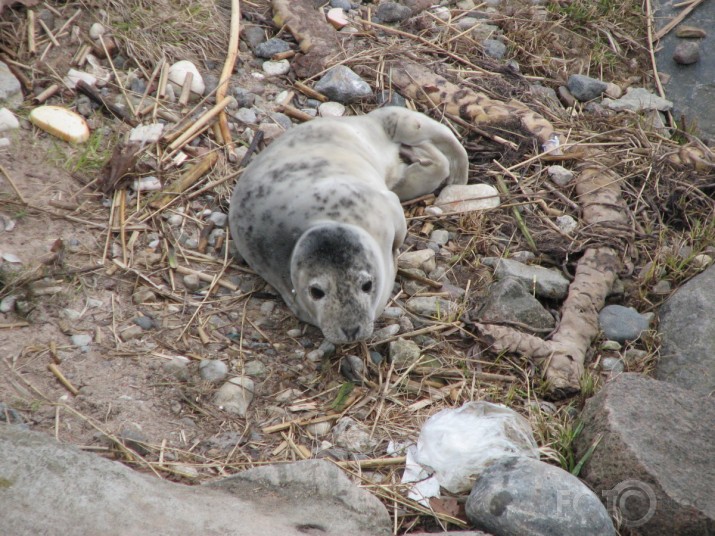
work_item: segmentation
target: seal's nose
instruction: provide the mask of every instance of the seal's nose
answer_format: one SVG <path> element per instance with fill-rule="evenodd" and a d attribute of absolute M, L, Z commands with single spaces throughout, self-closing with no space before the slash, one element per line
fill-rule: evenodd
<path fill-rule="evenodd" d="M 361 328 L 358 326 L 353 328 L 348 328 L 342 327 L 341 330 L 342 332 L 346 337 L 349 341 L 355 341 Z"/>

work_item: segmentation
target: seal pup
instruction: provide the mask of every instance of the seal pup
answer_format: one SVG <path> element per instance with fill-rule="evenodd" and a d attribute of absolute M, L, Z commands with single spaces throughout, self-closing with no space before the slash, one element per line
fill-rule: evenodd
<path fill-rule="evenodd" d="M 261 276 L 280 293 L 287 305 L 301 320 L 319 327 L 326 339 L 337 344 L 364 340 L 372 334 L 374 320 L 381 314 L 391 295 L 396 275 L 396 253 L 406 237 L 406 222 L 400 202 L 430 193 L 444 183 L 463 184 L 467 182 L 468 160 L 466 151 L 448 128 L 423 114 L 402 108 L 390 107 L 376 110 L 366 115 L 334 118 L 318 118 L 290 129 L 254 158 L 237 182 L 230 202 L 229 225 L 232 238 L 241 257 Z"/>

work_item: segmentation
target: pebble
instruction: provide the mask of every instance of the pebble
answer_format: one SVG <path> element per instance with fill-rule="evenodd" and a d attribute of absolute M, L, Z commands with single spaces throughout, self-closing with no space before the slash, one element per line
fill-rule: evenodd
<path fill-rule="evenodd" d="M 449 232 L 441 229 L 437 229 L 432 231 L 430 235 L 430 240 L 435 243 L 441 246 L 447 244 L 449 240 Z"/>
<path fill-rule="evenodd" d="M 435 252 L 430 249 L 425 249 L 423 250 L 411 251 L 403 253 L 398 257 L 397 262 L 399 268 L 406 270 L 411 270 L 418 269 L 428 273 L 435 269 L 436 265 L 435 256 Z"/>
<path fill-rule="evenodd" d="M 0 61 L 0 101 L 6 106 L 11 109 L 15 109 L 21 105 L 24 98 L 22 92 L 21 85 L 19 81 L 4 62 Z"/>
<path fill-rule="evenodd" d="M 199 374 L 202 379 L 209 382 L 216 383 L 224 380 L 228 373 L 228 366 L 221 360 L 203 359 L 199 364 Z"/>
<path fill-rule="evenodd" d="M 685 25 L 679 25 L 675 32 L 676 37 L 683 38 L 704 38 L 708 35 L 704 29 L 697 27 Z"/>
<path fill-rule="evenodd" d="M 370 431 L 366 426 L 350 417 L 342 417 L 336 424 L 332 431 L 333 441 L 335 445 L 356 453 L 370 453 L 376 448 L 379 442 L 377 438 L 372 437 Z"/>
<path fill-rule="evenodd" d="M 201 281 L 199 277 L 195 274 L 185 274 L 182 279 L 184 286 L 187 290 L 191 291 L 195 291 L 199 289 L 201 285 Z"/>
<path fill-rule="evenodd" d="M 601 362 L 602 370 L 610 372 L 613 374 L 618 374 L 624 372 L 625 368 L 624 362 L 621 359 L 613 357 L 605 357 Z"/>
<path fill-rule="evenodd" d="M 228 215 L 219 211 L 215 211 L 211 213 L 208 219 L 214 223 L 216 227 L 222 228 L 226 226 L 228 219 Z"/>
<path fill-rule="evenodd" d="M 291 48 L 287 42 L 279 38 L 274 37 L 260 43 L 254 48 L 254 52 L 257 57 L 265 59 L 269 59 L 277 54 L 289 51 Z"/>
<path fill-rule="evenodd" d="M 456 27 L 460 32 L 468 30 L 480 23 L 479 19 L 469 16 L 464 16 L 459 19 L 456 23 Z"/>
<path fill-rule="evenodd" d="M 395 2 L 387 1 L 379 4 L 375 13 L 376 17 L 386 23 L 391 23 L 400 22 L 409 18 L 412 14 L 412 10 L 407 6 Z"/>
<path fill-rule="evenodd" d="M 673 55 L 673 60 L 677 63 L 683 65 L 688 65 L 696 63 L 700 58 L 700 44 L 696 41 L 683 41 L 676 46 Z"/>
<path fill-rule="evenodd" d="M 471 33 L 472 38 L 480 42 L 484 42 L 489 39 L 495 35 L 499 32 L 499 28 L 497 26 L 479 21 L 479 23 L 472 28 Z"/>
<path fill-rule="evenodd" d="M 619 305 L 608 305 L 601 310 L 599 314 L 599 321 L 600 327 L 607 339 L 617 341 L 621 343 L 639 338 L 643 331 L 648 330 L 650 323 L 649 317 L 642 315 L 632 308 Z"/>
<path fill-rule="evenodd" d="M 344 104 L 348 104 L 372 95 L 372 89 L 364 80 L 348 67 L 343 65 L 339 65 L 331 68 L 315 85 L 314 89 L 324 94 L 330 99 Z"/>
<path fill-rule="evenodd" d="M 547 172 L 551 180 L 557 185 L 563 187 L 570 183 L 574 176 L 574 173 L 560 165 L 552 165 L 547 168 Z"/>
<path fill-rule="evenodd" d="M 380 365 L 383 361 L 384 359 L 382 355 L 379 352 L 372 350 L 369 353 L 371 361 L 376 365 Z"/>
<path fill-rule="evenodd" d="M 338 102 L 330 101 L 326 101 L 328 102 L 321 103 L 318 108 L 318 114 L 322 117 L 340 117 L 345 115 L 346 109 L 344 105 Z"/>
<path fill-rule="evenodd" d="M 76 334 L 71 336 L 71 343 L 75 346 L 81 347 L 85 347 L 92 343 L 93 337 L 87 334 Z"/>
<path fill-rule="evenodd" d="M 556 223 L 560 230 L 566 234 L 570 234 L 574 232 L 578 227 L 578 223 L 572 216 L 568 215 L 556 217 Z"/>
<path fill-rule="evenodd" d="M 448 212 L 453 212 L 460 213 L 497 208 L 500 204 L 499 192 L 494 187 L 484 184 L 473 184 L 471 185 L 449 185 L 444 187 L 435 201 L 436 208 Z"/>
<path fill-rule="evenodd" d="M 96 22 L 90 26 L 89 32 L 89 36 L 92 40 L 96 40 L 105 34 L 106 29 L 104 27 L 101 23 Z"/>
<path fill-rule="evenodd" d="M 306 359 L 313 363 L 318 363 L 323 360 L 324 356 L 324 352 L 320 349 L 316 349 L 311 351 L 306 354 Z"/>
<path fill-rule="evenodd" d="M 132 319 L 133 322 L 143 330 L 150 330 L 154 328 L 155 324 L 152 318 L 148 316 L 139 316 Z"/>
<path fill-rule="evenodd" d="M 146 125 L 140 125 L 132 129 L 128 141 L 144 143 L 149 143 L 158 141 L 161 137 L 164 127 L 164 123 L 154 123 Z"/>
<path fill-rule="evenodd" d="M 319 346 L 319 350 L 322 351 L 324 356 L 328 358 L 335 354 L 336 346 L 328 340 L 324 340 Z"/>
<path fill-rule="evenodd" d="M 52 31 L 55 29 L 56 20 L 53 12 L 48 9 L 42 9 L 37 12 L 37 16 L 38 20 L 42 20 L 48 28 Z"/>
<path fill-rule="evenodd" d="M 398 339 L 389 343 L 389 356 L 390 362 L 394 364 L 395 368 L 399 370 L 404 369 L 410 366 L 419 359 L 421 352 L 420 348 L 414 341 L 401 338 Z"/>
<path fill-rule="evenodd" d="M 244 418 L 254 397 L 254 383 L 249 377 L 242 376 L 232 378 L 222 385 L 215 395 L 214 400 L 215 405 L 227 412 Z"/>
<path fill-rule="evenodd" d="M 141 337 L 143 333 L 143 329 L 137 325 L 131 325 L 125 329 L 121 332 L 121 336 L 122 340 L 127 341 L 135 339 Z"/>
<path fill-rule="evenodd" d="M 670 282 L 666 280 L 660 280 L 653 286 L 652 291 L 654 294 L 661 295 L 668 295 L 672 291 L 672 287 Z"/>
<path fill-rule="evenodd" d="M 261 43 L 266 40 L 265 31 L 261 27 L 253 25 L 245 25 L 241 30 L 240 34 L 242 39 L 246 41 L 253 50 Z"/>
<path fill-rule="evenodd" d="M 457 311 L 457 304 L 448 300 L 434 296 L 427 296 L 425 297 L 413 297 L 406 301 L 405 305 L 408 310 L 415 314 L 430 317 L 445 319 L 453 314 Z"/>
<path fill-rule="evenodd" d="M 8 295 L 3 298 L 0 302 L 0 313 L 7 313 L 13 311 L 17 300 L 17 296 L 12 295 Z"/>
<path fill-rule="evenodd" d="M 278 112 L 272 112 L 268 115 L 270 115 L 271 120 L 272 120 L 282 128 L 285 130 L 287 130 L 293 127 L 293 123 L 291 119 L 286 115 L 282 113 Z"/>
<path fill-rule="evenodd" d="M 507 50 L 506 45 L 502 42 L 498 40 L 494 39 L 486 39 L 483 43 L 485 55 L 497 60 L 503 59 L 506 54 Z"/>
<path fill-rule="evenodd" d="M 258 360 L 253 360 L 245 363 L 243 370 L 246 375 L 256 377 L 264 377 L 267 373 L 267 369 L 266 365 L 262 362 Z"/>
<path fill-rule="evenodd" d="M 406 107 L 406 99 L 401 95 L 393 91 L 389 90 L 380 90 L 376 95 L 376 102 L 379 107 L 385 106 L 389 106 Z"/>
<path fill-rule="evenodd" d="M 520 263 L 511 259 L 503 259 L 492 257 L 482 258 L 482 263 L 486 265 L 495 267 L 494 275 L 498 279 L 503 279 L 508 277 L 512 277 L 520 281 L 529 289 L 533 289 L 536 295 L 546 298 L 555 299 L 562 299 L 566 297 L 568 290 L 569 280 L 558 271 L 534 265 L 528 265 Z"/>
<path fill-rule="evenodd" d="M 286 58 L 281 60 L 269 60 L 262 63 L 262 68 L 265 73 L 270 76 L 278 76 L 287 74 L 290 70 L 290 63 Z"/>
<path fill-rule="evenodd" d="M 580 101 L 583 102 L 589 101 L 599 97 L 605 91 L 607 87 L 606 83 L 598 79 L 583 75 L 575 74 L 569 77 L 567 84 L 568 89 L 573 96 Z"/>
<path fill-rule="evenodd" d="M 287 331 L 287 336 L 292 338 L 296 338 L 301 337 L 303 333 L 302 329 L 298 328 L 294 328 Z"/>
<path fill-rule="evenodd" d="M 348 355 L 343 357 L 340 363 L 340 371 L 344 378 L 351 382 L 362 384 L 365 372 L 365 366 L 362 359 L 360 357 L 353 355 Z"/>
<path fill-rule="evenodd" d="M 558 86 L 558 95 L 561 100 L 566 107 L 571 107 L 575 105 L 576 100 L 567 87 L 563 86 Z"/>
<path fill-rule="evenodd" d="M 11 144 L 10 138 L 0 137 L 0 148 L 5 148 L 10 146 Z"/>
<path fill-rule="evenodd" d="M 308 432 L 314 436 L 320 437 L 324 436 L 330 432 L 332 425 L 328 420 L 323 422 L 314 423 L 307 425 L 305 427 Z"/>
<path fill-rule="evenodd" d="M 617 341 L 615 341 L 607 340 L 603 342 L 602 347 L 601 345 L 602 350 L 609 351 L 620 351 L 622 347 L 622 345 Z"/>
<path fill-rule="evenodd" d="M 245 124 L 256 124 L 258 119 L 255 111 L 249 108 L 240 108 L 232 114 L 235 119 Z"/>
<path fill-rule="evenodd" d="M 81 143 L 89 139 L 90 133 L 89 128 L 84 118 L 80 115 L 67 109 L 57 106 L 51 106 L 47 105 L 34 108 L 29 115 L 30 122 L 46 132 L 63 140 L 74 143 Z"/>
<path fill-rule="evenodd" d="M 697 268 L 702 269 L 706 268 L 713 263 L 713 258 L 709 255 L 705 254 L 697 254 L 690 262 Z"/>
<path fill-rule="evenodd" d="M 613 99 L 617 99 L 621 97 L 623 93 L 622 89 L 617 84 L 609 82 L 606 87 L 605 94 L 609 97 Z"/>
<path fill-rule="evenodd" d="M 377 341 L 390 338 L 398 334 L 400 330 L 400 326 L 397 324 L 390 324 L 374 332 L 372 336 L 372 340 Z"/>
<path fill-rule="evenodd" d="M 243 88 L 239 87 L 235 87 L 232 91 L 233 95 L 236 100 L 237 107 L 250 107 L 254 105 L 256 99 L 256 95 Z"/>
<path fill-rule="evenodd" d="M 188 369 L 189 359 L 182 356 L 176 356 L 164 363 L 163 368 L 165 372 L 174 376 L 179 380 L 184 381 L 188 379 Z"/>
<path fill-rule="evenodd" d="M 0 132 L 5 132 L 3 131 L 18 129 L 20 125 L 18 120 L 14 114 L 10 110 L 6 108 L 0 108 Z"/>
<path fill-rule="evenodd" d="M 144 191 L 158 191 L 162 189 L 162 184 L 160 180 L 155 176 L 147 176 L 136 179 L 132 181 L 132 188 L 135 192 Z"/>
<path fill-rule="evenodd" d="M 150 454 L 150 450 L 146 446 L 149 442 L 148 438 L 139 430 L 132 428 L 123 428 L 118 435 L 118 436 L 126 446 L 143 456 Z"/>
<path fill-rule="evenodd" d="M 345 27 L 349 24 L 349 20 L 346 16 L 344 9 L 339 7 L 329 9 L 326 16 L 329 23 L 335 28 L 339 30 Z"/>
<path fill-rule="evenodd" d="M 197 68 L 193 63 L 187 60 L 182 60 L 175 63 L 169 68 L 168 79 L 179 86 L 183 86 L 187 73 L 192 73 L 191 92 L 195 93 L 199 95 L 203 95 L 205 88 L 205 84 L 202 77 Z"/>

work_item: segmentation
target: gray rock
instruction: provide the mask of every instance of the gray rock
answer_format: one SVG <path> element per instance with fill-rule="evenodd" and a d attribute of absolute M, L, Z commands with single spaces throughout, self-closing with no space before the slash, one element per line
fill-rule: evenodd
<path fill-rule="evenodd" d="M 590 101 L 601 96 L 603 92 L 607 89 L 607 84 L 600 80 L 583 75 L 576 74 L 570 76 L 567 83 L 568 91 L 577 99 L 582 102 Z"/>
<path fill-rule="evenodd" d="M 379 19 L 386 23 L 400 22 L 410 17 L 413 11 L 408 7 L 397 2 L 383 1 L 377 7 L 375 14 Z"/>
<path fill-rule="evenodd" d="M 561 231 L 566 234 L 570 234 L 574 232 L 578 227 L 578 223 L 576 219 L 569 215 L 564 215 L 556 218 L 555 220 L 556 224 Z"/>
<path fill-rule="evenodd" d="M 256 96 L 255 94 L 250 92 L 243 88 L 239 87 L 234 87 L 232 91 L 233 95 L 236 100 L 238 107 L 245 108 L 253 106 L 255 104 Z"/>
<path fill-rule="evenodd" d="M 138 325 L 132 325 L 124 329 L 120 334 L 122 340 L 127 341 L 139 338 L 143 335 L 143 329 Z"/>
<path fill-rule="evenodd" d="M 338 65 L 330 69 L 314 86 L 316 90 L 322 93 L 332 100 L 345 104 L 349 104 L 358 100 L 372 95 L 372 89 L 364 80 L 349 68 L 343 65 Z"/>
<path fill-rule="evenodd" d="M 6 107 L 12 110 L 17 108 L 22 104 L 23 96 L 20 82 L 10 70 L 5 62 L 0 61 L 0 107 Z"/>
<path fill-rule="evenodd" d="M 272 121 L 279 125 L 286 130 L 292 127 L 293 123 L 291 119 L 286 115 L 282 113 L 278 112 L 271 112 L 269 115 Z"/>
<path fill-rule="evenodd" d="M 422 250 L 409 251 L 401 254 L 397 259 L 398 267 L 405 270 L 413 270 L 418 269 L 428 273 L 436 268 L 435 259 L 435 252 L 429 249 L 420 249 Z"/>
<path fill-rule="evenodd" d="M 708 394 L 715 392 L 715 267 L 710 267 L 678 289 L 665 303 L 659 311 L 659 329 L 662 343 L 659 360 L 654 374 L 657 378 L 685 388 Z"/>
<path fill-rule="evenodd" d="M 642 315 L 632 308 L 619 305 L 607 305 L 599 313 L 599 325 L 604 334 L 607 339 L 617 341 L 621 343 L 639 338 L 641 334 L 649 328 L 650 320 L 647 316 Z"/>
<path fill-rule="evenodd" d="M 485 55 L 486 55 L 497 60 L 503 59 L 506 54 L 507 50 L 506 46 L 503 42 L 496 39 L 486 39 L 483 43 L 484 51 Z"/>
<path fill-rule="evenodd" d="M 350 417 L 342 417 L 336 424 L 332 431 L 334 444 L 352 452 L 366 454 L 370 453 L 375 449 L 379 442 L 371 433 L 370 429 L 366 426 Z"/>
<path fill-rule="evenodd" d="M 345 10 L 345 11 L 349 11 L 352 7 L 351 1 L 349 0 L 330 0 L 330 6 L 334 8 L 341 8 Z"/>
<path fill-rule="evenodd" d="M 257 114 L 253 109 L 249 108 L 238 108 L 232 115 L 235 119 L 245 124 L 257 124 Z"/>
<path fill-rule="evenodd" d="M 241 28 L 240 37 L 245 41 L 246 41 L 253 50 L 261 43 L 265 41 L 266 39 L 265 31 L 261 27 L 252 25 L 245 25 Z"/>
<path fill-rule="evenodd" d="M 700 58 L 700 47 L 697 41 L 686 40 L 677 45 L 673 53 L 673 60 L 677 63 L 683 65 L 689 65 L 697 62 Z"/>
<path fill-rule="evenodd" d="M 118 437 L 125 446 L 133 450 L 137 453 L 143 456 L 150 454 L 151 450 L 148 448 L 149 440 L 141 431 L 133 427 L 127 427 L 122 429 L 118 435 Z"/>
<path fill-rule="evenodd" d="M 222 361 L 218 360 L 204 359 L 199 364 L 199 373 L 201 378 L 206 381 L 214 383 L 217 383 L 225 379 L 228 373 L 228 366 Z"/>
<path fill-rule="evenodd" d="M 15 115 L 7 108 L 0 108 L 0 132 L 4 132 L 10 130 L 14 130 L 19 128 L 19 122 Z"/>
<path fill-rule="evenodd" d="M 494 274 L 497 279 L 503 279 L 507 277 L 512 277 L 518 280 L 529 289 L 533 289 L 536 295 L 542 297 L 552 299 L 562 299 L 566 297 L 568 291 L 569 281 L 560 272 L 535 265 L 526 265 L 511 259 L 507 259 L 491 257 L 482 258 L 482 262 L 486 265 L 495 267 Z"/>
<path fill-rule="evenodd" d="M 353 355 L 348 355 L 343 357 L 340 363 L 340 371 L 344 378 L 351 382 L 357 383 L 359 384 L 363 382 L 365 371 L 364 361 L 360 357 Z"/>
<path fill-rule="evenodd" d="M 427 296 L 423 297 L 413 297 L 406 301 L 405 305 L 407 309 L 415 314 L 424 316 L 445 319 L 458 311 L 458 306 L 455 302 L 434 296 Z"/>
<path fill-rule="evenodd" d="M 715 494 L 713 490 L 715 473 L 715 399 L 633 373 L 625 373 L 618 376 L 587 402 L 582 415 L 584 427 L 574 442 L 576 459 L 581 459 L 594 443 L 598 443 L 580 474 L 614 514 L 619 511 L 623 529 L 631 529 L 632 534 L 653 536 L 711 534 L 715 525 Z"/>
<path fill-rule="evenodd" d="M 601 362 L 603 370 L 610 372 L 613 374 L 619 374 L 625 371 L 625 367 L 624 362 L 620 359 L 612 357 L 605 357 Z"/>
<path fill-rule="evenodd" d="M 254 54 L 260 58 L 269 59 L 276 54 L 286 52 L 291 49 L 289 43 L 279 38 L 271 38 L 254 46 Z"/>
<path fill-rule="evenodd" d="M 244 418 L 254 397 L 254 383 L 249 377 L 241 376 L 232 378 L 222 385 L 220 389 L 216 392 L 214 399 L 214 404 L 225 411 Z"/>
<path fill-rule="evenodd" d="M 400 330 L 399 324 L 390 324 L 378 330 L 374 331 L 372 337 L 371 335 L 371 340 L 378 341 L 390 338 L 396 335 Z"/>
<path fill-rule="evenodd" d="M 437 244 L 441 246 L 447 244 L 449 240 L 449 232 L 445 230 L 441 229 L 435 229 L 430 235 L 430 240 Z"/>
<path fill-rule="evenodd" d="M 551 180 L 557 185 L 563 187 L 569 184 L 574 177 L 574 173 L 560 165 L 552 165 L 547 168 L 547 172 Z"/>
<path fill-rule="evenodd" d="M 319 460 L 256 468 L 204 486 L 185 486 L 139 473 L 122 464 L 55 442 L 51 437 L 14 426 L 0 425 L 0 502 L 3 506 L 3 514 L 0 518 L 0 534 L 118 534 L 178 536 L 192 534 L 249 536 L 298 536 L 313 532 L 326 536 L 390 536 L 391 524 L 387 511 L 378 499 L 356 486 L 332 463 Z"/>
<path fill-rule="evenodd" d="M 553 317 L 526 288 L 523 283 L 511 277 L 507 277 L 492 284 L 485 300 L 481 307 L 470 316 L 477 321 L 488 323 L 518 323 L 527 325 L 537 330 L 551 329 L 555 328 L 555 321 Z"/>
<path fill-rule="evenodd" d="M 133 322 L 143 330 L 152 330 L 155 326 L 154 322 L 152 318 L 148 316 L 139 316 L 132 319 L 132 323 Z"/>
<path fill-rule="evenodd" d="M 268 60 L 262 63 L 262 68 L 265 73 L 270 76 L 278 76 L 287 74 L 290 70 L 290 63 L 286 58 L 281 60 Z"/>
<path fill-rule="evenodd" d="M 0 302 L 0 313 L 7 313 L 13 311 L 15 307 L 15 303 L 17 302 L 17 296 L 13 295 L 8 295 L 3 298 Z"/>
<path fill-rule="evenodd" d="M 243 371 L 246 375 L 256 377 L 258 378 L 266 376 L 267 372 L 267 368 L 265 364 L 258 360 L 254 360 L 244 363 Z"/>
<path fill-rule="evenodd" d="M 421 352 L 420 348 L 414 341 L 401 338 L 398 339 L 389 343 L 389 354 L 390 362 L 394 363 L 395 369 L 400 370 L 406 368 L 412 365 L 419 359 Z"/>
<path fill-rule="evenodd" d="M 475 527 L 497 535 L 563 536 L 604 536 L 616 534 L 613 524 L 606 509 L 595 494 L 577 478 L 562 469 L 528 457 L 506 457 L 498 460 L 479 476 L 467 500 L 466 507 L 467 517 Z"/>
<path fill-rule="evenodd" d="M 199 289 L 201 285 L 201 281 L 196 274 L 187 274 L 183 276 L 183 283 L 185 288 L 190 291 L 195 291 Z"/>
<path fill-rule="evenodd" d="M 605 98 L 602 102 L 604 106 L 610 109 L 618 111 L 624 110 L 637 112 L 644 110 L 649 110 L 668 111 L 672 109 L 673 103 L 654 94 L 643 88 L 628 88 L 625 95 L 619 99 L 615 100 Z"/>
<path fill-rule="evenodd" d="M 71 336 L 71 341 L 74 346 L 85 347 L 92 343 L 93 337 L 87 334 L 76 334 Z"/>
<path fill-rule="evenodd" d="M 376 98 L 376 102 L 379 107 L 385 106 L 389 106 L 406 107 L 406 99 L 402 96 L 394 91 L 388 90 L 382 90 L 377 93 Z"/>
<path fill-rule="evenodd" d="M 208 219 L 214 223 L 216 227 L 225 227 L 227 223 L 228 217 L 226 213 L 218 211 L 213 211 Z"/>

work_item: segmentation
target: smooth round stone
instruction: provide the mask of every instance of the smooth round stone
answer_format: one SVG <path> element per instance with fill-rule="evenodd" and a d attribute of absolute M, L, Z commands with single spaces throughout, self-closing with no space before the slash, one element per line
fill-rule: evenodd
<path fill-rule="evenodd" d="M 5 132 L 3 131 L 18 129 L 20 125 L 18 120 L 12 112 L 6 108 L 0 108 L 0 132 Z"/>
<path fill-rule="evenodd" d="M 150 330 L 154 328 L 154 321 L 150 317 L 146 316 L 140 316 L 132 319 L 133 322 L 143 330 Z"/>
<path fill-rule="evenodd" d="M 175 63 L 169 68 L 168 79 L 172 82 L 182 87 L 188 72 L 192 73 L 191 92 L 201 95 L 205 92 L 205 84 L 203 79 L 196 66 L 191 62 L 187 60 L 182 60 Z"/>
<path fill-rule="evenodd" d="M 106 30 L 101 23 L 95 22 L 97 23 L 92 24 L 89 30 L 89 35 L 91 39 L 95 40 L 104 35 Z"/>
<path fill-rule="evenodd" d="M 81 347 L 87 346 L 91 343 L 93 339 L 91 335 L 85 334 L 76 334 L 71 337 L 71 341 L 73 345 Z"/>
<path fill-rule="evenodd" d="M 216 383 L 223 380 L 226 376 L 228 372 L 228 366 L 223 361 L 215 360 L 204 360 L 199 363 L 199 374 L 202 379 L 209 382 Z"/>
<path fill-rule="evenodd" d="M 599 314 L 599 324 L 607 339 L 614 340 L 621 343 L 639 338 L 643 331 L 648 330 L 650 322 L 649 318 L 644 315 L 642 315 L 632 308 L 619 305 L 608 305 L 601 310 Z"/>
<path fill-rule="evenodd" d="M 243 417 L 246 415 L 248 408 L 254 397 L 254 383 L 249 377 L 234 377 L 224 384 L 217 392 L 214 398 L 214 404 L 218 406 L 225 411 Z"/>
<path fill-rule="evenodd" d="M 430 240 L 441 246 L 447 244 L 449 240 L 449 232 L 445 230 L 439 229 L 433 230 L 430 236 Z"/>
<path fill-rule="evenodd" d="M 289 337 L 296 338 L 301 336 L 303 332 L 302 333 L 302 329 L 298 328 L 295 328 L 288 331 L 287 334 Z"/>
<path fill-rule="evenodd" d="M 275 61 L 271 60 L 263 62 L 262 68 L 265 73 L 270 76 L 276 76 L 283 75 L 287 74 L 290 70 L 290 62 L 285 59 Z"/>
<path fill-rule="evenodd" d="M 290 50 L 290 45 L 281 39 L 277 38 L 272 38 L 257 45 L 254 50 L 257 57 L 267 59 L 269 59 L 276 54 L 286 52 Z"/>
<path fill-rule="evenodd" d="M 344 105 L 337 102 L 329 101 L 320 104 L 318 108 L 318 112 L 321 117 L 339 117 L 345 115 L 346 109 Z"/>
<path fill-rule="evenodd" d="M 683 65 L 688 65 L 696 63 L 700 58 L 700 50 L 699 43 L 695 41 L 683 41 L 677 45 L 673 53 L 673 58 L 676 63 Z"/>
<path fill-rule="evenodd" d="M 244 363 L 243 371 L 246 375 L 256 377 L 261 377 L 265 376 L 267 372 L 267 368 L 265 364 L 258 360 L 254 360 Z"/>
<path fill-rule="evenodd" d="M 608 371 L 614 374 L 624 372 L 625 368 L 623 361 L 620 359 L 612 357 L 607 357 L 602 360 L 601 364 L 604 371 Z"/>
<path fill-rule="evenodd" d="M 201 281 L 197 275 L 193 274 L 188 274 L 183 276 L 183 280 L 184 286 L 187 290 L 194 291 L 199 289 L 201 285 Z"/>

